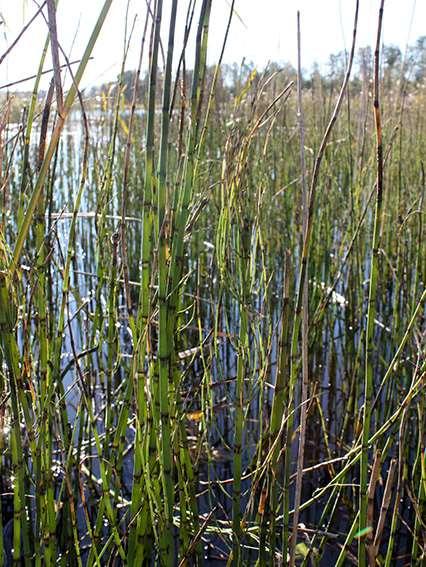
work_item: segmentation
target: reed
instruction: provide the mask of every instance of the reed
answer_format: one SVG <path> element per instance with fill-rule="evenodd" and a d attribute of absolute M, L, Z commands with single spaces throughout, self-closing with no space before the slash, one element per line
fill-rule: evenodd
<path fill-rule="evenodd" d="M 224 37 L 215 65 L 209 66 L 209 38 L 216 14 L 212 0 L 147 1 L 140 31 L 126 9 L 121 68 L 117 80 L 86 93 L 79 86 L 112 2 L 106 0 L 82 55 L 75 64 L 61 49 L 60 28 L 55 24 L 61 4 L 50 0 L 35 13 L 0 58 L 6 61 L 36 18 L 45 18 L 48 33 L 29 98 L 0 96 L 0 565 L 210 565 L 272 565 L 421 564 L 425 556 L 424 521 L 426 482 L 424 425 L 426 270 L 424 239 L 425 76 L 421 74 L 421 48 L 412 48 L 411 63 L 395 58 L 380 41 L 385 2 L 380 1 L 375 53 L 356 49 L 359 1 L 355 1 L 351 50 L 333 59 L 329 73 L 302 72 L 301 15 L 297 18 L 299 69 L 271 64 L 262 70 L 246 63 L 233 67 L 222 64 L 237 12 L 232 1 L 223 17 Z M 139 48 L 138 69 L 129 69 L 128 55 L 134 42 Z M 52 81 L 45 93 L 39 87 L 48 72 Z M 53 69 L 45 69 L 49 50 Z M 64 67 L 70 79 L 65 89 Z"/>

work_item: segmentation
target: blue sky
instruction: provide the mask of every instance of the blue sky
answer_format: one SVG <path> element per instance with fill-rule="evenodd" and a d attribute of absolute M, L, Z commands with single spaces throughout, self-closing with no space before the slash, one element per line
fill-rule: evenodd
<path fill-rule="evenodd" d="M 270 60 L 296 62 L 296 12 L 300 9 L 302 25 L 302 66 L 308 70 L 315 61 L 323 65 L 327 62 L 329 54 L 349 47 L 352 29 L 355 0 L 235 0 L 236 11 L 225 55 L 225 62 L 240 62 L 244 57 L 261 67 Z M 94 52 L 94 60 L 89 64 L 83 85 L 97 84 L 115 78 L 119 69 L 122 55 L 127 0 L 113 0 L 112 7 Z M 75 59 L 80 57 L 104 0 L 60 0 L 58 8 L 58 31 L 64 49 Z M 404 52 L 406 44 L 414 43 L 418 36 L 426 34 L 426 0 L 385 0 L 383 42 L 399 45 Z M 0 85 L 35 73 L 47 30 L 46 25 L 40 17 L 26 33 L 20 42 L 0 67 Z M 36 9 L 35 0 L 0 0 L 0 11 L 6 24 L 0 27 L 0 54 L 4 51 Z M 214 63 L 218 57 L 226 23 L 230 0 L 213 0 L 209 49 L 209 62 Z M 374 44 L 379 0 L 360 0 L 360 12 L 358 46 Z M 137 16 L 132 45 L 129 55 L 127 68 L 135 68 L 142 25 L 145 15 L 145 0 L 130 0 L 129 15 L 130 22 Z M 188 0 L 180 0 L 178 29 L 182 31 Z M 170 0 L 164 0 L 164 15 L 167 22 L 170 7 Z M 23 84 L 21 88 L 31 89 L 32 82 Z M 182 40 L 182 33 L 177 33 L 177 45 Z M 167 37 L 167 25 L 164 24 L 163 39 Z"/>

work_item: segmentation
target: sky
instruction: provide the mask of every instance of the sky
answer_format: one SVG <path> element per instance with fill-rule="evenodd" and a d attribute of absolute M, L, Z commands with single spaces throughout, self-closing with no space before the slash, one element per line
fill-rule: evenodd
<path fill-rule="evenodd" d="M 225 63 L 240 63 L 244 58 L 261 68 L 269 61 L 288 62 L 296 66 L 296 14 L 299 9 L 301 16 L 302 50 L 302 67 L 309 71 L 315 61 L 325 68 L 330 54 L 349 48 L 352 35 L 355 0 L 236 0 L 233 20 L 224 58 Z M 126 19 L 126 8 L 128 4 L 128 30 L 134 26 L 126 67 L 133 70 L 136 66 L 146 9 L 146 0 L 113 0 L 111 8 L 93 53 L 93 59 L 88 65 L 82 86 L 98 85 L 116 78 L 122 60 Z M 63 48 L 71 60 L 81 56 L 105 0 L 59 0 L 57 15 L 58 36 Z M 420 35 L 426 35 L 426 0 L 385 0 L 383 26 L 383 43 L 398 45 L 403 52 L 407 44 L 413 44 Z M 0 66 L 0 86 L 36 73 L 47 31 L 46 22 L 39 16 Z M 3 23 L 0 27 L 0 57 L 38 8 L 35 0 L 0 0 L 0 12 Z M 213 0 L 209 40 L 208 62 L 212 65 L 218 60 L 230 7 L 230 0 Z M 375 44 L 379 0 L 360 0 L 357 47 Z M 181 45 L 188 0 L 179 0 L 176 46 Z M 164 0 L 162 36 L 163 42 L 167 43 L 167 26 L 171 1 Z M 31 90 L 33 81 L 29 81 L 14 88 Z M 146 59 L 143 65 L 146 70 Z"/>

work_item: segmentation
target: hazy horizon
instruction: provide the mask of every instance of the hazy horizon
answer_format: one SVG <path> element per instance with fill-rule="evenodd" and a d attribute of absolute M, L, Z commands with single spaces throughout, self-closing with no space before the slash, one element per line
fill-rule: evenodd
<path fill-rule="evenodd" d="M 318 2 L 311 0 L 291 0 L 285 3 L 278 0 L 265 0 L 260 4 L 254 0 L 237 0 L 223 63 L 240 63 L 244 59 L 262 68 L 269 61 L 296 65 L 296 12 L 300 9 L 302 30 L 302 67 L 309 71 L 315 62 L 325 69 L 331 54 L 348 49 L 351 40 L 355 1 L 333 0 Z M 89 64 L 82 83 L 83 88 L 114 80 L 119 72 L 123 51 L 127 0 L 113 0 L 111 9 L 93 53 L 94 59 Z M 78 59 L 82 53 L 104 0 L 73 0 L 73 2 L 59 2 L 57 15 L 59 40 L 70 59 Z M 407 5 L 400 0 L 388 0 L 385 4 L 383 27 L 383 44 L 396 45 L 403 51 L 426 32 L 426 2 L 421 3 L 411 0 Z M 48 28 L 42 17 L 38 16 L 0 67 L 0 86 L 32 75 L 37 68 Z M 37 10 L 35 0 L 18 0 L 12 3 L 2 0 L 0 13 L 4 21 L 0 43 L 1 55 Z M 217 0 L 213 2 L 208 58 L 210 65 L 217 61 L 221 47 L 230 7 L 230 0 Z M 379 2 L 370 0 L 360 0 L 357 48 L 374 44 Z M 128 29 L 135 23 L 126 69 L 136 69 L 140 42 L 146 11 L 145 3 L 138 0 L 129 0 Z M 163 11 L 164 16 L 163 43 L 166 39 L 170 0 L 165 0 Z M 177 30 L 182 30 L 188 1 L 181 2 Z M 30 81 L 12 87 L 17 90 L 29 90 L 33 86 Z M 182 42 L 182 32 L 176 37 L 176 54 Z M 44 68 L 50 68 L 50 53 Z M 191 48 L 189 44 L 188 61 L 190 67 Z M 147 53 L 142 67 L 147 68 Z M 41 86 L 46 88 L 48 77 Z"/>

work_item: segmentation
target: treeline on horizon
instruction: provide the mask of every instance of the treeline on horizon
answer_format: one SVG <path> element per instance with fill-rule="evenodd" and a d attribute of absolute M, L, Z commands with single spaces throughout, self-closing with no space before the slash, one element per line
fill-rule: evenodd
<path fill-rule="evenodd" d="M 382 84 L 386 89 L 391 87 L 397 80 L 405 88 L 422 84 L 426 78 L 426 35 L 419 37 L 413 45 L 408 47 L 404 53 L 398 46 L 392 45 L 384 46 L 382 50 Z M 244 60 L 240 63 L 222 64 L 216 88 L 216 95 L 223 101 L 238 95 L 251 76 L 254 85 L 263 74 L 273 74 L 279 71 L 285 83 L 291 80 L 296 80 L 297 72 L 296 68 L 289 63 L 270 62 L 263 70 L 259 70 L 252 61 Z M 319 79 L 324 86 L 334 89 L 339 87 L 342 82 L 347 64 L 348 53 L 343 51 L 330 55 L 328 63 L 324 66 L 328 70 L 321 72 L 319 64 L 315 63 L 309 71 L 304 71 L 303 88 L 310 89 Z M 366 79 L 370 80 L 373 75 L 373 63 L 374 53 L 371 46 L 358 48 L 357 56 L 355 60 L 351 80 L 351 91 L 355 94 L 362 90 L 362 86 Z M 121 85 L 126 103 L 130 104 L 132 100 L 136 70 L 126 70 L 117 80 L 104 83 L 98 86 L 91 87 L 88 92 L 90 98 L 105 94 L 113 94 L 117 85 Z M 138 95 L 137 99 L 138 103 L 142 103 L 148 90 L 149 78 L 147 70 L 139 80 L 137 91 Z M 187 70 L 185 74 L 185 81 L 188 91 L 191 84 L 192 76 L 192 70 Z M 207 68 L 207 77 L 213 78 L 215 67 L 214 65 Z M 162 91 L 159 87 L 157 99 L 161 101 Z M 158 86 L 161 87 L 161 79 Z"/>
<path fill-rule="evenodd" d="M 383 46 L 381 64 L 382 84 L 385 89 L 389 89 L 396 84 L 402 89 L 416 88 L 424 83 L 426 78 L 426 35 L 420 37 L 403 52 L 398 46 L 392 45 Z M 262 71 L 251 61 L 244 60 L 240 63 L 222 64 L 216 84 L 216 96 L 218 101 L 225 102 L 238 95 L 248 80 L 254 85 L 264 76 L 279 73 L 284 83 L 296 79 L 297 71 L 293 65 L 287 62 L 283 64 L 276 62 L 269 63 Z M 330 55 L 328 63 L 323 66 L 326 70 L 321 71 L 320 64 L 314 63 L 309 71 L 305 69 L 303 75 L 303 89 L 309 89 L 319 82 L 325 87 L 333 90 L 339 87 L 344 76 L 348 54 L 345 50 Z M 122 90 L 124 102 L 128 104 L 132 103 L 136 71 L 131 69 L 125 71 L 114 80 L 92 86 L 84 90 L 86 102 L 102 95 L 113 97 L 117 88 Z M 361 91 L 366 80 L 371 81 L 373 74 L 373 63 L 374 53 L 371 46 L 358 48 L 351 77 L 351 94 L 357 94 Z M 143 105 L 148 90 L 149 74 L 146 68 L 138 82 L 136 102 Z M 185 81 L 181 70 L 179 89 L 175 89 L 177 101 L 182 92 L 182 84 L 184 84 L 188 96 L 192 78 L 192 69 L 187 69 L 184 74 Z M 30 91 L 13 91 L 13 85 L 8 94 L 12 94 L 19 102 L 31 95 Z M 157 93 L 157 100 L 161 101 L 162 94 L 161 81 L 162 70 L 161 64 L 158 72 L 160 78 Z M 215 71 L 215 65 L 207 67 L 207 78 L 210 83 Z M 44 100 L 47 91 L 40 89 L 38 96 L 40 100 Z"/>

